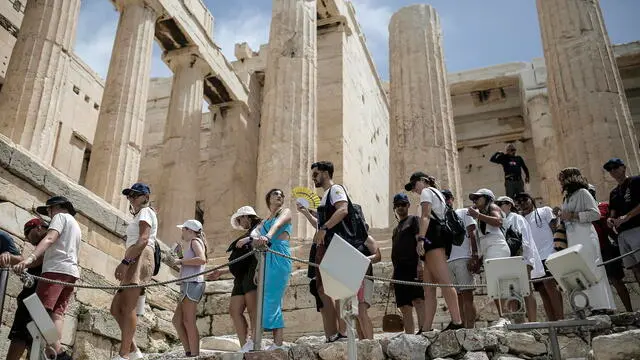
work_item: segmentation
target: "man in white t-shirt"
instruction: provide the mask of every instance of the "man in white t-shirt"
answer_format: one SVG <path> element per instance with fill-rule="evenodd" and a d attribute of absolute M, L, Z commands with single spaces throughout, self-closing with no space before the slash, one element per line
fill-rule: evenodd
<path fill-rule="evenodd" d="M 455 211 L 458 216 L 462 220 L 467 231 L 463 243 L 459 246 L 453 245 L 447 263 L 451 277 L 452 283 L 463 285 L 475 285 L 473 274 L 470 269 L 479 265 L 478 250 L 476 240 L 476 228 L 477 224 L 475 220 L 467 214 L 467 208 L 462 208 Z M 463 321 L 465 328 L 475 328 L 476 310 L 474 304 L 473 294 L 474 288 L 460 287 L 456 289 L 458 296 L 458 301 Z M 448 207 L 453 207 L 455 198 L 450 190 L 442 190 Z"/>
<path fill-rule="evenodd" d="M 80 269 L 78 263 L 78 257 L 81 240 L 81 230 L 74 216 L 76 212 L 71 202 L 63 196 L 55 196 L 46 201 L 46 205 L 38 207 L 36 211 L 40 214 L 49 216 L 51 220 L 46 235 L 27 258 L 15 266 L 14 270 L 18 273 L 22 273 L 25 268 L 29 268 L 38 264 L 38 260 L 42 259 L 42 277 L 68 283 L 75 283 L 80 276 Z M 38 281 L 36 292 L 39 298 L 49 313 L 58 331 L 59 339 L 62 334 L 65 313 L 74 290 L 72 287 Z M 67 353 L 62 351 L 62 347 L 59 340 L 54 345 L 58 360 L 72 359 Z"/>
<path fill-rule="evenodd" d="M 535 201 L 531 195 L 527 193 L 518 193 L 514 200 L 518 206 L 522 215 L 528 223 L 534 241 L 545 269 L 545 278 L 551 276 L 545 264 L 547 258 L 555 252 L 553 242 L 556 218 L 553 213 L 553 209 L 547 206 L 539 208 L 535 207 Z M 541 281 L 534 282 L 534 289 L 540 293 L 548 320 L 552 321 L 564 319 L 562 294 L 558 288 L 558 283 L 552 278 Z"/>
<path fill-rule="evenodd" d="M 305 216 L 312 226 L 318 229 L 314 237 L 315 255 L 315 264 L 321 262 L 333 234 L 342 235 L 345 226 L 343 222 L 349 214 L 349 201 L 347 193 L 343 186 L 334 183 L 332 179 L 334 170 L 333 163 L 326 161 L 319 161 L 311 165 L 312 177 L 316 188 L 322 188 L 324 192 L 317 214 L 312 214 L 309 210 L 298 204 L 298 211 Z M 315 282 L 317 293 L 321 300 L 322 306 L 320 310 L 322 317 L 327 342 L 332 342 L 346 337 L 346 324 L 339 316 L 339 307 L 338 303 L 325 294 L 320 273 L 316 271 Z M 358 296 L 359 304 L 359 321 L 363 335 L 368 339 L 373 339 L 373 326 L 367 312 L 370 305 L 364 296 Z M 362 239 L 362 246 L 359 250 L 366 251 L 365 239 Z M 362 287 L 363 291 L 365 284 L 364 280 Z M 360 290 L 359 294 L 366 293 Z"/>

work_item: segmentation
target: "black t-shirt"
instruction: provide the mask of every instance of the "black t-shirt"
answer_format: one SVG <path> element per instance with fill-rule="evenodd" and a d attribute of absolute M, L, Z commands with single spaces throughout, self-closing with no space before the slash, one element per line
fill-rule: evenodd
<path fill-rule="evenodd" d="M 0 231 L 0 254 L 7 252 L 13 255 L 20 255 L 20 251 L 19 250 L 16 246 L 14 242 L 12 237 L 7 233 L 1 230 Z"/>
<path fill-rule="evenodd" d="M 615 210 L 615 216 L 619 217 L 628 213 L 640 203 L 640 176 L 634 176 L 628 178 L 611 191 L 610 196 L 610 210 Z M 640 226 L 640 215 L 636 215 L 620 226 L 617 230 L 619 232 L 638 227 Z"/>
<path fill-rule="evenodd" d="M 392 240 L 392 252 L 391 257 L 394 268 L 406 268 L 413 269 L 417 268 L 419 258 L 416 250 L 417 244 L 416 236 L 419 232 L 419 217 L 410 214 L 408 217 L 400 221 L 397 226 L 393 231 Z"/>
<path fill-rule="evenodd" d="M 529 172 L 523 159 L 522 156 L 505 154 L 501 152 L 497 152 L 491 157 L 490 161 L 502 165 L 504 171 L 505 177 L 518 178 L 518 179 L 522 178 L 521 172 L 524 171 L 526 176 L 529 177 Z"/>

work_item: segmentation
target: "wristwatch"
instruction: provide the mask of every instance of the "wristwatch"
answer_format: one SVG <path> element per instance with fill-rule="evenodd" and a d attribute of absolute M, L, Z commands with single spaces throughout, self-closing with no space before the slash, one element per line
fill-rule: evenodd
<path fill-rule="evenodd" d="M 321 228 L 320 226 L 318 230 L 322 230 L 324 231 L 328 230 L 328 227 L 325 225 L 327 224 L 321 226 Z"/>
<path fill-rule="evenodd" d="M 131 259 L 125 258 L 121 261 L 121 264 L 129 266 L 127 265 L 129 265 L 134 262 L 135 259 Z"/>

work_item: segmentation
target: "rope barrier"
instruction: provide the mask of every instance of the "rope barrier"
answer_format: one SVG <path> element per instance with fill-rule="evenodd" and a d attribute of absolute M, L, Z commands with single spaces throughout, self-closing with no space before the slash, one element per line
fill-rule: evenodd
<path fill-rule="evenodd" d="M 22 281 L 28 284 L 36 280 L 49 283 L 78 288 L 108 290 L 115 290 L 153 287 L 166 285 L 179 282 L 204 275 L 239 262 L 253 255 L 257 252 L 265 251 L 284 258 L 307 265 L 312 267 L 319 268 L 319 265 L 307 260 L 301 259 L 266 248 L 267 249 L 255 249 L 225 264 L 217 266 L 199 273 L 184 277 L 165 281 L 144 284 L 122 285 L 117 286 L 113 285 L 93 285 L 73 283 L 74 284 L 50 279 L 26 273 L 20 274 Z M 471 284 L 442 284 L 426 282 L 409 281 L 368 275 L 364 275 L 366 279 L 400 285 L 424 287 L 436 287 L 447 288 L 451 287 L 460 288 L 482 288 L 488 286 L 484 283 L 469 285 Z M 640 251 L 640 247 L 622 255 L 599 264 L 596 266 L 604 266 L 620 260 L 637 252 Z M 531 279 L 529 283 L 536 283 L 548 280 L 553 279 L 553 275 L 541 278 Z M 11 268 L 2 268 L 1 271 L 9 271 Z"/>
<path fill-rule="evenodd" d="M 32 282 L 35 280 L 53 284 L 61 285 L 66 287 L 70 287 L 90 289 L 111 290 L 142 288 L 161 286 L 179 282 L 204 275 L 234 264 L 239 262 L 255 254 L 258 250 L 253 250 L 225 264 L 214 267 L 198 273 L 181 278 L 158 282 L 144 284 L 122 285 L 117 286 L 111 285 L 94 285 L 71 283 L 50 279 L 30 274 L 25 272 L 20 275 L 24 283 Z M 9 271 L 11 268 L 2 268 L 2 271 Z"/>

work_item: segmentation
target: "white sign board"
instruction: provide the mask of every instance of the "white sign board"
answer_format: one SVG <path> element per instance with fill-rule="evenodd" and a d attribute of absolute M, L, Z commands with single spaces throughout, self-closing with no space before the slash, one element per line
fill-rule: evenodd
<path fill-rule="evenodd" d="M 321 273 L 324 290 L 327 295 L 334 299 L 345 299 L 354 296 L 358 292 L 367 270 L 370 264 L 370 260 L 338 235 L 334 235 L 328 248 L 320 264 L 319 268 Z"/>

